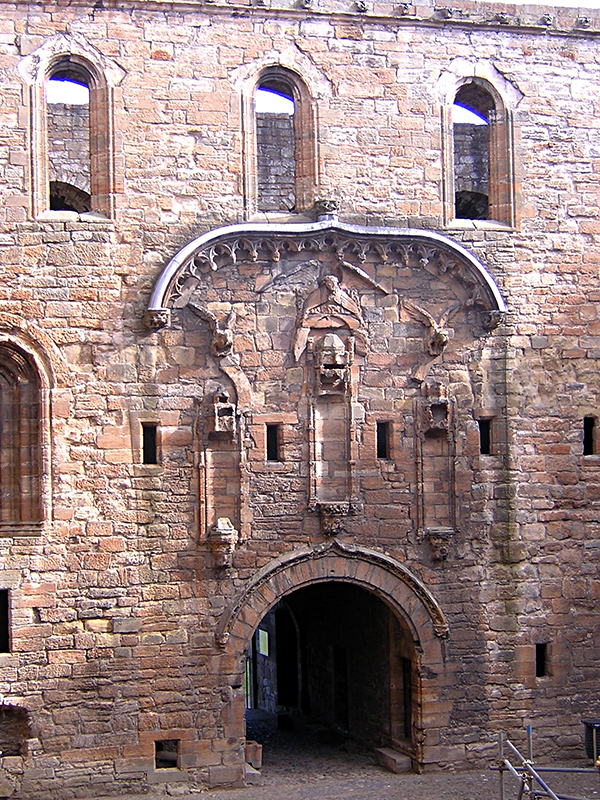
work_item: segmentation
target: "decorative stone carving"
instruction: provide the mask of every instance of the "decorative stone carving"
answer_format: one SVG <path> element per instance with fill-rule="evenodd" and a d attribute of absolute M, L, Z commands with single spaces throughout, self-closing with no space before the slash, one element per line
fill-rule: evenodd
<path fill-rule="evenodd" d="M 329 219 L 333 217 L 337 217 L 338 211 L 339 213 L 340 204 L 339 200 L 333 198 L 329 199 L 321 199 L 316 201 L 314 205 L 314 209 L 318 219 L 324 218 Z"/>
<path fill-rule="evenodd" d="M 357 294 L 353 289 L 347 290 L 341 286 L 338 278 L 333 275 L 326 275 L 319 281 L 319 288 L 310 293 L 306 299 L 294 340 L 294 356 L 297 362 L 305 349 L 311 329 L 326 329 L 333 330 L 341 328 L 348 329 L 366 343 L 366 339 L 363 329 L 363 319 Z"/>
<path fill-rule="evenodd" d="M 480 311 L 506 311 L 497 286 L 483 265 L 467 252 L 445 237 L 431 232 L 406 231 L 390 228 L 373 228 L 343 225 L 335 219 L 330 201 L 326 199 L 320 207 L 326 212 L 320 222 L 300 224 L 272 224 L 266 231 L 264 225 L 247 224 L 231 226 L 201 236 L 173 258 L 163 271 L 152 294 L 151 307 L 183 307 L 194 296 L 190 289 L 196 280 L 205 283 L 206 273 L 241 262 L 250 263 L 279 263 L 284 255 L 293 258 L 297 254 L 322 262 L 321 254 L 334 254 L 341 269 L 347 269 L 387 293 L 384 287 L 378 285 L 356 263 L 385 264 L 425 271 L 444 283 L 454 283 L 457 295 L 465 307 L 475 307 Z M 322 225 L 330 212 L 331 225 Z M 360 346 L 357 336 L 357 353 Z"/>
<path fill-rule="evenodd" d="M 233 554 L 239 537 L 238 532 L 227 517 L 221 517 L 209 532 L 208 541 L 209 546 L 213 555 L 214 564 L 217 569 L 223 569 L 231 567 Z"/>
<path fill-rule="evenodd" d="M 321 501 L 317 504 L 321 519 L 321 525 L 322 533 L 327 536 L 334 536 L 345 532 L 344 519 L 351 511 L 350 503 L 346 502 L 326 502 Z"/>
<path fill-rule="evenodd" d="M 490 332 L 496 329 L 504 320 L 506 315 L 504 311 L 497 310 L 482 311 L 482 323 L 485 330 Z"/>
<path fill-rule="evenodd" d="M 231 353 L 233 346 L 233 332 L 232 327 L 235 320 L 235 310 L 231 309 L 224 321 L 224 324 L 220 324 L 218 317 L 208 309 L 202 307 L 190 299 L 188 302 L 190 309 L 209 324 L 212 334 L 211 351 L 214 356 L 219 357 L 226 356 Z"/>
<path fill-rule="evenodd" d="M 231 402 L 229 394 L 225 389 L 217 392 L 213 395 L 212 402 L 208 408 L 207 421 L 207 430 L 209 437 L 223 437 L 232 438 L 236 432 L 236 406 Z"/>
<path fill-rule="evenodd" d="M 441 561 L 448 559 L 450 544 L 455 534 L 454 530 L 450 528 L 432 528 L 425 531 L 428 538 L 434 560 Z"/>
<path fill-rule="evenodd" d="M 163 308 L 161 309 L 148 309 L 145 313 L 144 318 L 145 326 L 151 330 L 156 330 L 170 326 L 171 318 L 171 313 L 169 309 Z"/>
<path fill-rule="evenodd" d="M 430 383 L 425 385 L 425 398 L 419 401 L 419 409 L 418 430 L 421 437 L 426 435 L 449 434 L 451 430 L 451 402 L 447 394 L 447 389 L 443 384 L 437 383 Z"/>
<path fill-rule="evenodd" d="M 460 303 L 454 304 L 443 313 L 438 323 L 427 310 L 405 299 L 401 305 L 409 316 L 425 325 L 427 329 L 425 340 L 425 349 L 430 356 L 414 370 L 413 378 L 419 382 L 424 380 L 433 361 L 443 353 L 449 341 L 449 335 L 445 327 L 449 317 L 461 307 Z"/>

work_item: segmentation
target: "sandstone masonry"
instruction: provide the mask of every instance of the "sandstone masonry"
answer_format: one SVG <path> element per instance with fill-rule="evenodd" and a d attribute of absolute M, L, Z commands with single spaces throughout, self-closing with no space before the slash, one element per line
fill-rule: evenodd
<path fill-rule="evenodd" d="M 598 717 L 600 506 L 599 375 L 600 17 L 573 9 L 460 2 L 450 7 L 347 0 L 181 3 L 124 1 L 120 4 L 0 4 L 0 746 L 0 795 L 27 800 L 240 784 L 244 779 L 246 705 L 307 720 L 409 755 L 416 770 L 479 765 L 494 757 L 499 730 L 520 741 L 532 723 L 539 753 L 583 756 L 581 718 Z M 90 86 L 89 112 L 59 116 L 46 104 L 45 83 L 57 74 Z M 294 115 L 257 120 L 253 100 L 260 85 L 276 89 L 294 100 Z M 66 206 L 89 194 L 89 211 L 53 210 L 49 183 L 61 182 Z M 486 124 L 475 134 L 453 121 L 455 101 L 476 111 Z M 76 175 L 81 152 L 90 176 Z"/>

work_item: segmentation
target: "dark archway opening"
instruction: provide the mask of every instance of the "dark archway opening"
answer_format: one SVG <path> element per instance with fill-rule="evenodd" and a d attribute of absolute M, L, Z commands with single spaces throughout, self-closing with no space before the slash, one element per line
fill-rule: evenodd
<path fill-rule="evenodd" d="M 327 581 L 297 590 L 289 595 L 263 617 L 254 635 L 248 652 L 245 683 L 247 738 L 269 743 L 268 728 L 291 731 L 318 739 L 320 743 L 355 742 L 366 748 L 393 747 L 411 753 L 412 715 L 415 680 L 414 649 L 411 636 L 393 611 L 374 594 L 347 582 Z"/>

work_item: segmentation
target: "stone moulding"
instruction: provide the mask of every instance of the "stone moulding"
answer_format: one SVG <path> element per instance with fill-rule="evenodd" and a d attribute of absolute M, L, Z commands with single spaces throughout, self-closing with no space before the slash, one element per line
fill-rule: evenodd
<path fill-rule="evenodd" d="M 478 308 L 488 331 L 498 326 L 506 311 L 506 306 L 497 285 L 482 263 L 463 247 L 446 236 L 425 230 L 358 226 L 341 223 L 334 218 L 311 223 L 264 224 L 247 223 L 226 226 L 203 234 L 189 243 L 172 258 L 158 278 L 148 304 L 146 320 L 169 325 L 169 308 L 185 306 L 195 287 L 205 274 L 226 265 L 241 262 L 249 263 L 267 260 L 278 262 L 289 253 L 332 253 L 342 262 L 351 257 L 360 264 L 369 259 L 377 263 L 405 265 L 411 262 L 423 269 L 454 278 L 462 285 L 468 303 Z"/>
<path fill-rule="evenodd" d="M 257 572 L 242 591 L 235 602 L 224 614 L 219 623 L 215 632 L 215 640 L 221 648 L 226 645 L 237 618 L 243 608 L 255 593 L 260 591 L 263 586 L 291 568 L 329 556 L 340 556 L 353 562 L 363 562 L 383 570 L 407 586 L 421 602 L 429 615 L 436 636 L 442 640 L 449 636 L 449 626 L 441 608 L 431 592 L 419 578 L 397 560 L 381 552 L 368 548 L 349 544 L 334 538 L 329 541 L 308 549 L 297 550 L 274 559 Z M 301 587 L 296 584 L 293 589 Z M 332 579 L 340 579 L 339 575 Z"/>

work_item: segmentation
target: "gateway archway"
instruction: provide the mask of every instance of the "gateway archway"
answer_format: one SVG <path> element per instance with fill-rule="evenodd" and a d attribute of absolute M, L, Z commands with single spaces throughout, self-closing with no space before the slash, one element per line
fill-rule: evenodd
<path fill-rule="evenodd" d="M 249 738 L 256 738 L 252 732 L 254 719 L 269 719 L 273 727 L 318 733 L 326 741 L 332 736 L 351 738 L 368 747 L 392 746 L 413 753 L 413 720 L 418 716 L 413 697 L 418 697 L 417 655 L 410 632 L 390 607 L 373 593 L 345 581 L 322 581 L 297 590 L 288 595 L 264 616 L 253 636 L 246 663 L 245 688 L 247 731 Z"/>
<path fill-rule="evenodd" d="M 369 745 L 389 744 L 411 755 L 417 768 L 428 762 L 428 746 L 438 744 L 441 730 L 448 724 L 448 704 L 439 702 L 451 680 L 446 667 L 444 642 L 449 630 L 439 605 L 427 587 L 404 565 L 377 551 L 354 547 L 335 540 L 324 545 L 275 559 L 256 575 L 223 619 L 218 635 L 222 648 L 222 677 L 231 687 L 230 702 L 223 715 L 228 721 L 226 736 L 239 739 L 241 753 L 245 735 L 244 721 L 245 699 L 244 684 L 251 693 L 246 670 L 247 654 L 260 647 L 261 629 L 265 653 L 277 638 L 277 615 L 281 634 L 288 643 L 295 638 L 297 664 L 295 677 L 291 658 L 281 663 L 279 680 L 283 681 L 283 697 L 277 697 L 277 658 L 267 655 L 262 666 L 265 691 L 250 700 L 276 712 L 278 706 L 302 712 L 350 733 L 362 727 L 362 737 Z M 360 682 L 360 672 L 378 670 L 382 685 L 374 689 Z M 370 701 L 385 719 L 367 723 L 370 712 L 363 710 Z"/>

